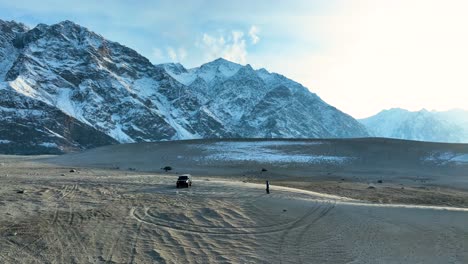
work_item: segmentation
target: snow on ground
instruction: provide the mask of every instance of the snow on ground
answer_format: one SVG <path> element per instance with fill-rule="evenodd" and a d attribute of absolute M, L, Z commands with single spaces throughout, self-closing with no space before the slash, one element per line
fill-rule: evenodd
<path fill-rule="evenodd" d="M 468 163 L 468 154 L 463 154 L 465 155 L 460 155 L 456 156 L 450 160 L 458 163 Z"/>
<path fill-rule="evenodd" d="M 248 161 L 266 163 L 311 163 L 315 164 L 322 163 L 335 163 L 342 164 L 354 158 L 352 157 L 333 156 L 319 155 L 313 155 L 299 152 L 289 153 L 285 152 L 285 147 L 304 146 L 308 146 L 312 147 L 315 145 L 325 144 L 322 142 L 315 142 L 299 141 L 295 142 L 281 141 L 275 141 L 255 142 L 242 141 L 238 142 L 220 142 L 210 145 L 196 145 L 196 147 L 209 153 L 203 157 L 203 161 Z"/>
<path fill-rule="evenodd" d="M 39 146 L 41 146 L 49 148 L 56 148 L 58 147 L 57 144 L 48 142 L 42 142 L 44 143 L 40 143 Z"/>
<path fill-rule="evenodd" d="M 12 142 L 8 140 L 1 140 L 0 138 L 0 144 L 8 144 Z"/>
<path fill-rule="evenodd" d="M 440 165 L 444 165 L 449 163 L 462 164 L 468 164 L 468 154 L 464 154 L 449 152 L 435 152 L 424 158 L 423 157 L 423 161 L 428 162 L 436 163 Z"/>

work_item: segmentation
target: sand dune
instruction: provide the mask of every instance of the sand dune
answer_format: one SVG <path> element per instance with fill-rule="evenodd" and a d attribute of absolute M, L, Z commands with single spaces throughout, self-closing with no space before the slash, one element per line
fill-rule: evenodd
<path fill-rule="evenodd" d="M 189 146 L 192 142 L 113 146 L 60 157 L 24 157 L 0 156 L 0 252 L 0 262 L 5 263 L 468 263 L 468 208 L 455 206 L 368 202 L 364 199 L 344 197 L 332 193 L 326 194 L 276 185 L 276 181 L 284 185 L 284 178 L 300 179 L 293 174 L 301 172 L 311 179 L 294 183 L 304 185 L 321 182 L 326 173 L 315 175 L 319 172 L 316 160 L 292 166 L 292 175 L 271 174 L 271 194 L 266 195 L 263 184 L 247 182 L 239 172 L 253 170 L 266 165 L 263 161 L 239 160 L 220 161 L 220 167 L 214 164 L 199 169 L 191 189 L 175 189 L 176 173 L 161 173 L 161 164 L 174 166 L 175 170 L 189 171 L 197 163 L 175 163 L 180 155 L 205 156 L 221 154 L 209 144 L 206 148 Z M 280 143 L 271 151 L 271 143 L 255 143 L 256 151 L 269 151 L 278 162 L 284 151 L 287 159 L 313 151 L 315 156 L 358 157 L 358 152 L 346 152 L 344 146 L 336 146 L 341 150 L 334 153 L 321 152 L 314 148 L 325 144 L 307 143 L 307 148 L 303 151 L 304 144 Z M 434 151 L 434 146 L 439 151 L 461 153 L 467 148 L 463 145 L 427 145 L 421 156 Z M 433 182 L 448 182 L 436 179 L 453 164 L 433 165 L 441 171 L 423 171 L 424 175 L 433 177 Z M 346 166 L 340 171 L 352 175 L 352 170 L 363 164 L 341 163 L 333 166 Z M 227 143 L 231 148 L 230 152 L 245 151 L 245 143 L 238 144 Z M 388 179 L 397 182 L 405 176 L 403 168 Z M 201 175 L 202 170 L 225 172 L 211 176 Z M 283 167 L 272 163 L 264 174 Z M 406 165 L 415 169 L 426 164 L 423 159 L 420 164 Z M 447 176 L 450 180 L 460 176 L 456 171 Z M 375 192 L 384 192 L 386 187 L 376 186 Z M 404 163 L 404 159 L 396 157 L 391 161 Z M 359 189 L 359 182 L 346 182 Z M 384 177 L 392 175 L 383 167 Z M 328 168 L 330 158 L 321 165 Z M 142 172 L 153 168 L 159 172 Z M 70 172 L 71 164 L 78 172 Z M 243 168 L 239 169 L 236 162 L 240 162 Z M 367 149 L 379 148 L 368 145 Z M 134 150 L 143 147 L 141 151 Z"/>

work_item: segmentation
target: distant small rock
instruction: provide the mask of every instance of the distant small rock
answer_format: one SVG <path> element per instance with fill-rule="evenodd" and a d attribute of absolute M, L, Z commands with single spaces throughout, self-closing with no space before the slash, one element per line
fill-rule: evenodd
<path fill-rule="evenodd" d="M 377 183 L 382 184 L 384 182 L 382 180 L 378 180 Z"/>
<path fill-rule="evenodd" d="M 74 173 L 78 171 L 75 169 L 70 169 L 69 173 L 70 171 L 70 173 Z"/>
<path fill-rule="evenodd" d="M 8 236 L 17 236 L 17 232 L 13 232 L 13 233 L 8 234 Z"/>
<path fill-rule="evenodd" d="M 263 172 L 267 172 L 268 170 L 264 168 L 262 168 L 261 171 Z"/>
<path fill-rule="evenodd" d="M 20 194 L 24 194 L 25 192 L 25 190 L 18 190 L 17 193 Z"/>
<path fill-rule="evenodd" d="M 67 176 L 65 174 L 61 174 L 61 176 Z"/>
<path fill-rule="evenodd" d="M 375 186 L 371 185 L 367 187 L 369 188 L 367 189 L 375 189 Z"/>
<path fill-rule="evenodd" d="M 174 169 L 170 166 L 166 166 L 160 169 L 164 170 L 166 172 L 167 174 L 167 172 L 172 170 Z"/>

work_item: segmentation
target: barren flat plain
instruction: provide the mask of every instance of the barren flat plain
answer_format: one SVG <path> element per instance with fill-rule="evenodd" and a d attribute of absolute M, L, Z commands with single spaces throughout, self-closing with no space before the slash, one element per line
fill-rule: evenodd
<path fill-rule="evenodd" d="M 382 139 L 351 139 L 347 140 L 203 140 L 115 145 L 59 156 L 0 156 L 0 263 L 468 263 L 468 144 L 442 144 Z M 186 189 L 175 189 L 176 176 L 184 173 L 193 174 L 193 187 Z M 271 181 L 270 194 L 265 193 L 265 180 Z M 167 172 L 161 169 L 166 166 L 173 168 Z"/>

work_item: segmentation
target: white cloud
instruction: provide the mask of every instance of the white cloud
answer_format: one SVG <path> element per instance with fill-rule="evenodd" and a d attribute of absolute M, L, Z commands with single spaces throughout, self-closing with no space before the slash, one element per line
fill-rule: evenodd
<path fill-rule="evenodd" d="M 251 39 L 252 43 L 253 44 L 255 45 L 256 44 L 260 41 L 260 37 L 258 35 L 260 31 L 258 27 L 254 25 L 252 25 L 249 31 L 249 35 Z"/>
<path fill-rule="evenodd" d="M 168 46 L 167 51 L 169 57 L 172 61 L 176 61 L 177 59 L 177 55 L 175 50 L 173 49 L 175 48 L 169 47 Z"/>
<path fill-rule="evenodd" d="M 180 47 L 176 50 L 176 49 L 172 47 L 168 47 L 167 50 L 168 57 L 172 60 L 170 61 L 179 62 L 183 60 L 187 57 L 187 52 L 184 48 Z"/>
<path fill-rule="evenodd" d="M 206 59 L 211 60 L 221 57 L 234 62 L 245 64 L 247 59 L 247 48 L 246 41 L 244 37 L 244 33 L 240 31 L 231 31 L 229 35 L 225 36 L 215 36 L 205 33 L 202 38 L 201 47 L 204 50 Z"/>

